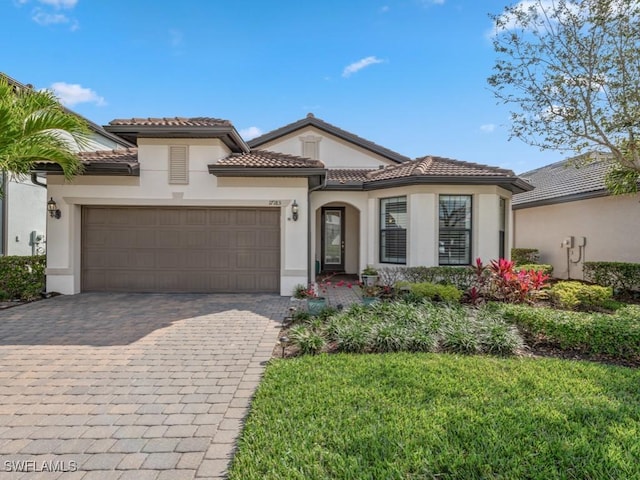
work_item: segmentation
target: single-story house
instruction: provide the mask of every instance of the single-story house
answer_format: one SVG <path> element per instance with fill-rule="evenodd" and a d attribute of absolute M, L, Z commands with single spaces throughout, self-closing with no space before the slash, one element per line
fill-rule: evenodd
<path fill-rule="evenodd" d="M 610 163 L 606 158 L 600 158 L 577 167 L 574 159 L 569 159 L 520 174 L 522 178 L 536 188 L 513 196 L 514 241 L 515 247 L 539 249 L 541 262 L 553 265 L 555 278 L 583 279 L 582 267 L 585 261 L 612 261 L 640 263 L 640 202 L 639 195 L 611 196 L 605 186 L 605 179 Z"/>
<path fill-rule="evenodd" d="M 46 250 L 47 201 L 46 179 L 35 174 L 30 177 L 19 178 L 0 172 L 0 184 L 3 193 L 0 197 L 0 256 L 9 255 L 25 255 L 44 254 Z M 134 146 L 125 140 L 106 131 L 100 126 L 81 116 L 87 123 L 90 130 L 90 136 L 84 148 L 89 151 L 126 148 Z M 0 73 L 12 85 L 16 88 L 34 88 L 29 85 L 25 85 L 6 75 Z M 67 109 L 70 113 L 78 114 Z"/>
<path fill-rule="evenodd" d="M 509 170 L 433 156 L 411 159 L 310 115 L 245 143 L 230 121 L 211 118 L 137 118 L 114 120 L 104 129 L 136 145 L 133 149 L 79 154 L 85 164 L 84 174 L 67 183 L 53 165 L 42 164 L 39 171 L 48 173 L 48 194 L 55 202 L 61 218 L 48 218 L 47 290 L 70 294 L 87 291 L 184 292 L 276 292 L 289 296 L 294 286 L 312 280 L 318 272 L 358 273 L 366 266 L 470 265 L 477 256 L 487 261 L 508 254 L 511 246 L 511 195 L 533 188 Z"/>

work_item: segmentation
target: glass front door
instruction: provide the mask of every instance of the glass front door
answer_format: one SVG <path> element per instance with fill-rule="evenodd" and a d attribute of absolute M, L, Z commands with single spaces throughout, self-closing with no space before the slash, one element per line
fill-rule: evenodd
<path fill-rule="evenodd" d="M 344 231 L 344 207 L 324 207 L 322 210 L 322 271 L 339 272 L 344 271 L 344 252 L 345 248 Z"/>

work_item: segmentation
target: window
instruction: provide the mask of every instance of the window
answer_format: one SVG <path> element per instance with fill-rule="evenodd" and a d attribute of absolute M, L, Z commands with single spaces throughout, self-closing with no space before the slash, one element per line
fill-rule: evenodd
<path fill-rule="evenodd" d="M 506 251 L 505 253 L 506 245 L 505 247 L 506 238 L 505 234 L 506 228 L 506 214 L 507 216 L 506 207 L 506 199 L 500 197 L 499 202 L 499 258 L 505 258 Z"/>
<path fill-rule="evenodd" d="M 169 184 L 189 184 L 189 175 L 188 154 L 186 146 L 169 146 Z"/>
<path fill-rule="evenodd" d="M 471 260 L 472 197 L 468 195 L 440 195 L 439 200 L 439 265 L 471 265 Z"/>
<path fill-rule="evenodd" d="M 406 197 L 394 197 L 380 200 L 380 262 L 385 263 L 406 264 L 406 252 L 407 238 L 406 234 L 407 222 L 407 204 Z"/>

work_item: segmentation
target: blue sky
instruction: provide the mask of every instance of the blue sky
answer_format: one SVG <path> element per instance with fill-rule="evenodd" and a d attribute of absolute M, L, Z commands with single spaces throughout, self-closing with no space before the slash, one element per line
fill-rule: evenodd
<path fill-rule="evenodd" d="M 518 173 L 565 158 L 560 152 L 542 152 L 515 139 L 508 142 L 509 109 L 497 103 L 487 85 L 495 57 L 490 39 L 491 24 L 488 13 L 500 13 L 511 0 L 329 0 L 314 2 L 286 0 L 238 0 L 2 0 L 0 33 L 1 71 L 22 82 L 53 89 L 71 109 L 102 125 L 115 118 L 162 116 L 207 116 L 229 119 L 247 139 L 304 117 L 309 111 L 328 122 L 408 156 L 436 155 L 510 168 Z"/>

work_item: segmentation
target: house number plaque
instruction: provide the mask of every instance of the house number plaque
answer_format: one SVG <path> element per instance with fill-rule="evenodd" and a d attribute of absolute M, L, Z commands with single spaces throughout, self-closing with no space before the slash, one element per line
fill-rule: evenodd
<path fill-rule="evenodd" d="M 280 206 L 282 205 L 282 201 L 280 200 L 269 200 L 269 206 Z"/>

